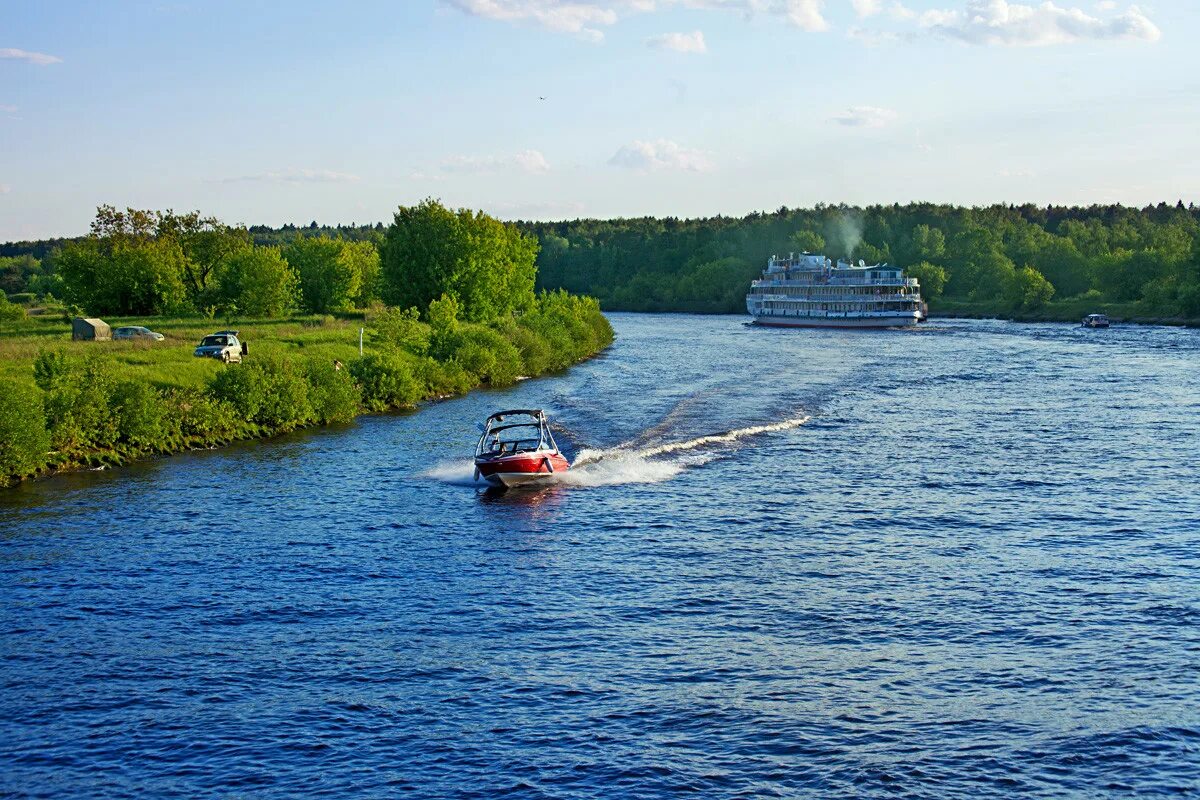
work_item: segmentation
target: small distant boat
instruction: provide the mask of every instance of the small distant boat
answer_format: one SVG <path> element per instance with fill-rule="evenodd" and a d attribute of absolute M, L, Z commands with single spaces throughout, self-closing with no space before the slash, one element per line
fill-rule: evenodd
<path fill-rule="evenodd" d="M 551 432 L 545 413 L 538 409 L 516 409 L 497 412 L 489 416 L 485 422 L 475 453 L 475 480 L 483 479 L 495 486 L 509 487 L 550 482 L 555 475 L 568 471 L 570 464 L 560 452 Z"/>
<path fill-rule="evenodd" d="M 1106 328 L 1110 326 L 1110 320 L 1105 314 L 1090 314 L 1084 317 L 1081 323 L 1083 327 L 1094 328 Z"/>

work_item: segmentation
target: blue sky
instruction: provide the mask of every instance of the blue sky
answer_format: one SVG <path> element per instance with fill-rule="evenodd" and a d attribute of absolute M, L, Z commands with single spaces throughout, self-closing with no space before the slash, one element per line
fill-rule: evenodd
<path fill-rule="evenodd" d="M 1195 1 L 1029 0 L 436 0 L 263 3 L 50 1 L 0 4 L 0 240 L 84 233 L 98 204 L 200 211 L 245 224 L 385 222 L 395 207 L 431 196 L 509 219 L 730 214 L 823 202 L 1082 203 L 1200 202 L 1200 54 L 1200 15 Z"/>

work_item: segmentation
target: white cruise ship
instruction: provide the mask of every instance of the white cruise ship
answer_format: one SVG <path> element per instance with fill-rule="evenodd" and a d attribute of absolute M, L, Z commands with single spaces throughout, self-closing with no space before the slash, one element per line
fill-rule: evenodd
<path fill-rule="evenodd" d="M 789 327 L 835 327 L 876 328 L 914 325 L 923 318 L 923 308 L 918 280 L 905 277 L 900 268 L 884 264 L 869 266 L 860 261 L 857 265 L 841 262 L 834 263 L 821 254 L 789 254 L 786 258 L 772 256 L 761 278 L 753 281 L 746 299 L 747 309 L 756 324 Z"/>

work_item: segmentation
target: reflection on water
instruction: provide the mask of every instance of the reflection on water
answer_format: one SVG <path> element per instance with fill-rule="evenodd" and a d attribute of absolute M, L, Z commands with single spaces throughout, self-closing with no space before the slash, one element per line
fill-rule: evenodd
<path fill-rule="evenodd" d="M 828 797 L 1096 796 L 1196 791 L 1195 750 L 1200 734 L 1194 655 L 1200 648 L 1200 501 L 1195 488 L 1195 442 L 1200 431 L 1200 331 L 942 320 L 911 332 L 780 331 L 745 327 L 739 317 L 613 315 L 620 338 L 610 353 L 565 374 L 318 432 L 33 482 L 0 495 L 1 794 L 66 796 L 388 794 L 440 797 Z M 554 485 L 501 492 L 480 487 L 471 474 L 477 421 L 501 407 L 545 407 L 575 466 Z"/>
<path fill-rule="evenodd" d="M 512 510 L 519 513 L 526 519 L 533 519 L 549 513 L 561 500 L 564 487 L 554 485 L 545 487 L 526 486 L 509 489 L 489 486 L 485 488 L 477 489 L 477 495 L 481 503 L 486 506 L 493 506 L 498 510 Z"/>

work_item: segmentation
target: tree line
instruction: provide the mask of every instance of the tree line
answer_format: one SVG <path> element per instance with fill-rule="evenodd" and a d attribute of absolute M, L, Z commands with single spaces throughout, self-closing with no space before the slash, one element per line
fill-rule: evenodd
<path fill-rule="evenodd" d="M 554 222 L 523 222 L 501 227 L 536 238 L 536 287 L 596 296 L 605 310 L 742 312 L 747 287 L 771 255 L 804 250 L 834 257 L 897 264 L 919 279 L 931 307 L 969 306 L 982 312 L 1001 314 L 1035 310 L 1058 301 L 1076 300 L 1078 305 L 1128 304 L 1150 317 L 1200 317 L 1200 207 L 1178 203 L 1136 208 L 1118 205 L 1067 206 L 999 205 L 973 208 L 925 203 L 861 206 L 829 205 L 753 213 L 743 217 L 588 219 Z M 407 305 L 414 287 L 388 280 L 386 246 L 400 234 L 393 225 L 300 226 L 232 228 L 198 214 L 143 216 L 152 212 L 119 212 L 104 208 L 87 239 L 0 245 L 0 289 L 16 302 L 46 295 L 110 302 L 121 309 L 183 307 L 282 313 L 290 307 L 320 312 L 382 300 Z M 410 209 L 443 235 L 476 235 L 491 248 L 510 246 L 482 221 L 472 222 L 429 201 Z M 490 291 L 510 278 L 490 271 L 495 264 L 468 264 L 450 245 L 441 246 L 440 256 L 457 258 L 451 285 L 461 295 Z M 136 292 L 89 295 L 89 265 L 106 258 L 116 274 L 138 275 Z M 165 239 L 156 252 L 131 253 L 123 242 Z M 385 259 L 376 269 L 370 248 Z M 477 270 L 488 279 L 470 283 Z M 65 281 L 86 291 L 72 293 Z"/>
<path fill-rule="evenodd" d="M 187 213 L 99 207 L 88 236 L 63 242 L 40 259 L 28 252 L 0 258 L 0 289 L 15 302 L 60 299 L 89 314 L 131 316 L 186 316 L 200 313 L 275 318 L 298 312 L 324 314 L 362 309 L 382 303 L 426 314 L 429 303 L 445 295 L 453 300 L 465 321 L 489 323 L 533 304 L 538 239 L 481 212 L 450 209 L 431 199 L 414 206 L 398 208 L 391 226 L 328 229 L 314 225 L 271 232 L 229 225 L 195 211 Z"/>
<path fill-rule="evenodd" d="M 1122 206 L 1058 207 L 996 205 L 977 208 L 914 203 L 860 207 L 829 205 L 706 219 L 648 218 L 519 223 L 519 227 L 537 236 L 541 245 L 538 266 L 539 286 L 590 294 L 609 310 L 743 312 L 745 292 L 771 255 L 797 251 L 822 252 L 831 257 L 897 264 L 919 279 L 932 307 L 964 302 L 993 313 L 1029 312 L 1053 300 L 1075 299 L 1097 303 L 1134 303 L 1147 316 L 1200 318 L 1200 207 L 1162 204 L 1139 209 Z"/>

